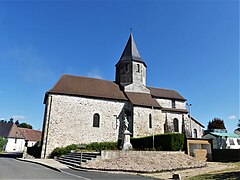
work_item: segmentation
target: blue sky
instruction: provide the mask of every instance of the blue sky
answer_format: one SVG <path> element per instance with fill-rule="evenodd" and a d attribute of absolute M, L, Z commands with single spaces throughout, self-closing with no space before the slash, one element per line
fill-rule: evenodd
<path fill-rule="evenodd" d="M 133 34 L 139 51 L 147 66 L 147 85 L 160 88 L 175 89 L 185 97 L 192 106 L 192 115 L 206 126 L 208 121 L 216 117 L 223 119 L 228 130 L 232 132 L 236 127 L 239 117 L 239 1 L 228 0 L 168 1 L 79 1 L 0 1 L 0 65 L 1 69 L 0 84 L 0 118 L 8 119 L 11 117 L 32 124 L 35 129 L 41 129 L 43 120 L 44 108 L 43 101 L 44 95 L 56 82 L 63 73 L 100 78 L 113 81 L 115 77 L 115 65 L 119 59 L 129 36 L 130 28 L 133 28 Z"/>

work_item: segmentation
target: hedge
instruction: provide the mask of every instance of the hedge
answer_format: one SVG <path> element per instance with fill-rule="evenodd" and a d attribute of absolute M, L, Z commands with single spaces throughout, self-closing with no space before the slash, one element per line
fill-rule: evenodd
<path fill-rule="evenodd" d="M 75 144 L 69 145 L 65 147 L 58 147 L 53 150 L 51 154 L 51 157 L 55 157 L 55 156 L 59 157 L 63 155 L 65 155 L 69 153 L 73 150 L 78 150 L 83 148 L 84 146 L 84 149 L 89 150 L 99 151 L 102 150 L 116 150 L 117 148 L 117 142 L 103 142 L 97 143 L 99 142 L 92 142 L 94 143 L 87 144 L 83 144 L 79 145 Z"/>
<path fill-rule="evenodd" d="M 184 134 L 176 133 L 166 133 L 168 134 L 163 134 L 155 135 L 154 138 L 154 150 L 172 151 L 176 151 L 183 150 L 184 144 Z M 134 149 L 141 150 L 152 150 L 153 148 L 153 136 L 146 136 L 148 137 L 135 138 L 131 138 L 131 143 Z"/>

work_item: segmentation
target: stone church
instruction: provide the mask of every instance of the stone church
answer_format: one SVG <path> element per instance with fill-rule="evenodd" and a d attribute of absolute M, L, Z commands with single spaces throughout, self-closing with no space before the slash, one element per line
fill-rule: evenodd
<path fill-rule="evenodd" d="M 153 87 L 148 87 L 146 83 L 146 74 L 147 66 L 139 53 L 131 33 L 125 48 L 119 60 L 116 65 L 116 72 L 115 81 L 111 81 L 86 77 L 67 75 L 62 75 L 56 84 L 46 93 L 44 98 L 45 110 L 43 126 L 42 149 L 42 158 L 47 158 L 54 148 L 74 144 L 97 142 L 115 142 L 122 138 L 123 132 L 123 122 L 126 118 L 129 124 L 128 129 L 131 133 L 133 137 L 138 137 L 169 132 L 176 132 L 185 133 L 191 137 L 202 137 L 203 126 L 196 120 L 190 117 L 186 105 L 186 99 L 177 92 L 178 91 Z"/>

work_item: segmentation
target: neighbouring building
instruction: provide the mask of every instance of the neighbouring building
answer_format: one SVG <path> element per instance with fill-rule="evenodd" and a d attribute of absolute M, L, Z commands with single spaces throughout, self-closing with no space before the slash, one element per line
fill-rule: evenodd
<path fill-rule="evenodd" d="M 238 134 L 232 133 L 228 133 L 226 129 L 213 129 L 211 130 L 206 130 L 203 136 L 204 139 L 212 139 L 213 147 L 213 149 L 240 149 L 240 136 Z"/>
<path fill-rule="evenodd" d="M 46 93 L 44 98 L 45 110 L 43 126 L 42 152 L 41 157 L 46 159 L 54 148 L 64 146 L 71 144 L 76 144 L 96 142 L 109 142 L 116 141 L 122 138 L 123 122 L 125 116 L 129 123 L 128 129 L 132 134 L 133 137 L 138 137 L 169 132 L 183 132 L 190 136 L 196 135 L 196 137 L 201 137 L 204 127 L 199 122 L 192 118 L 189 118 L 186 106 L 186 99 L 174 90 L 164 89 L 153 87 L 149 87 L 146 82 L 147 66 L 141 57 L 134 41 L 132 33 L 130 35 L 127 44 L 119 60 L 116 65 L 116 72 L 115 81 L 111 81 L 71 75 L 62 75 L 55 85 Z"/>
<path fill-rule="evenodd" d="M 28 147 L 32 147 L 35 143 L 41 140 L 41 131 L 34 130 L 30 129 L 22 128 L 17 127 L 17 125 L 13 123 L 0 123 L 0 137 L 6 138 L 8 140 L 7 143 L 3 149 L 6 152 L 15 152 L 22 153 L 24 149 L 26 142 L 30 142 L 28 144 Z"/>

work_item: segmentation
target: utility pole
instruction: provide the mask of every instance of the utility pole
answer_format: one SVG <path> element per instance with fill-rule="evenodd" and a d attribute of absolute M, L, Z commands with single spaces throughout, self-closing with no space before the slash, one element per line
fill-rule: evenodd
<path fill-rule="evenodd" d="M 191 104 L 187 103 L 185 104 L 187 105 L 189 110 L 190 124 L 190 136 L 192 139 L 192 129 L 191 120 L 192 122 L 191 117 L 191 110 L 192 104 L 190 103 Z"/>

